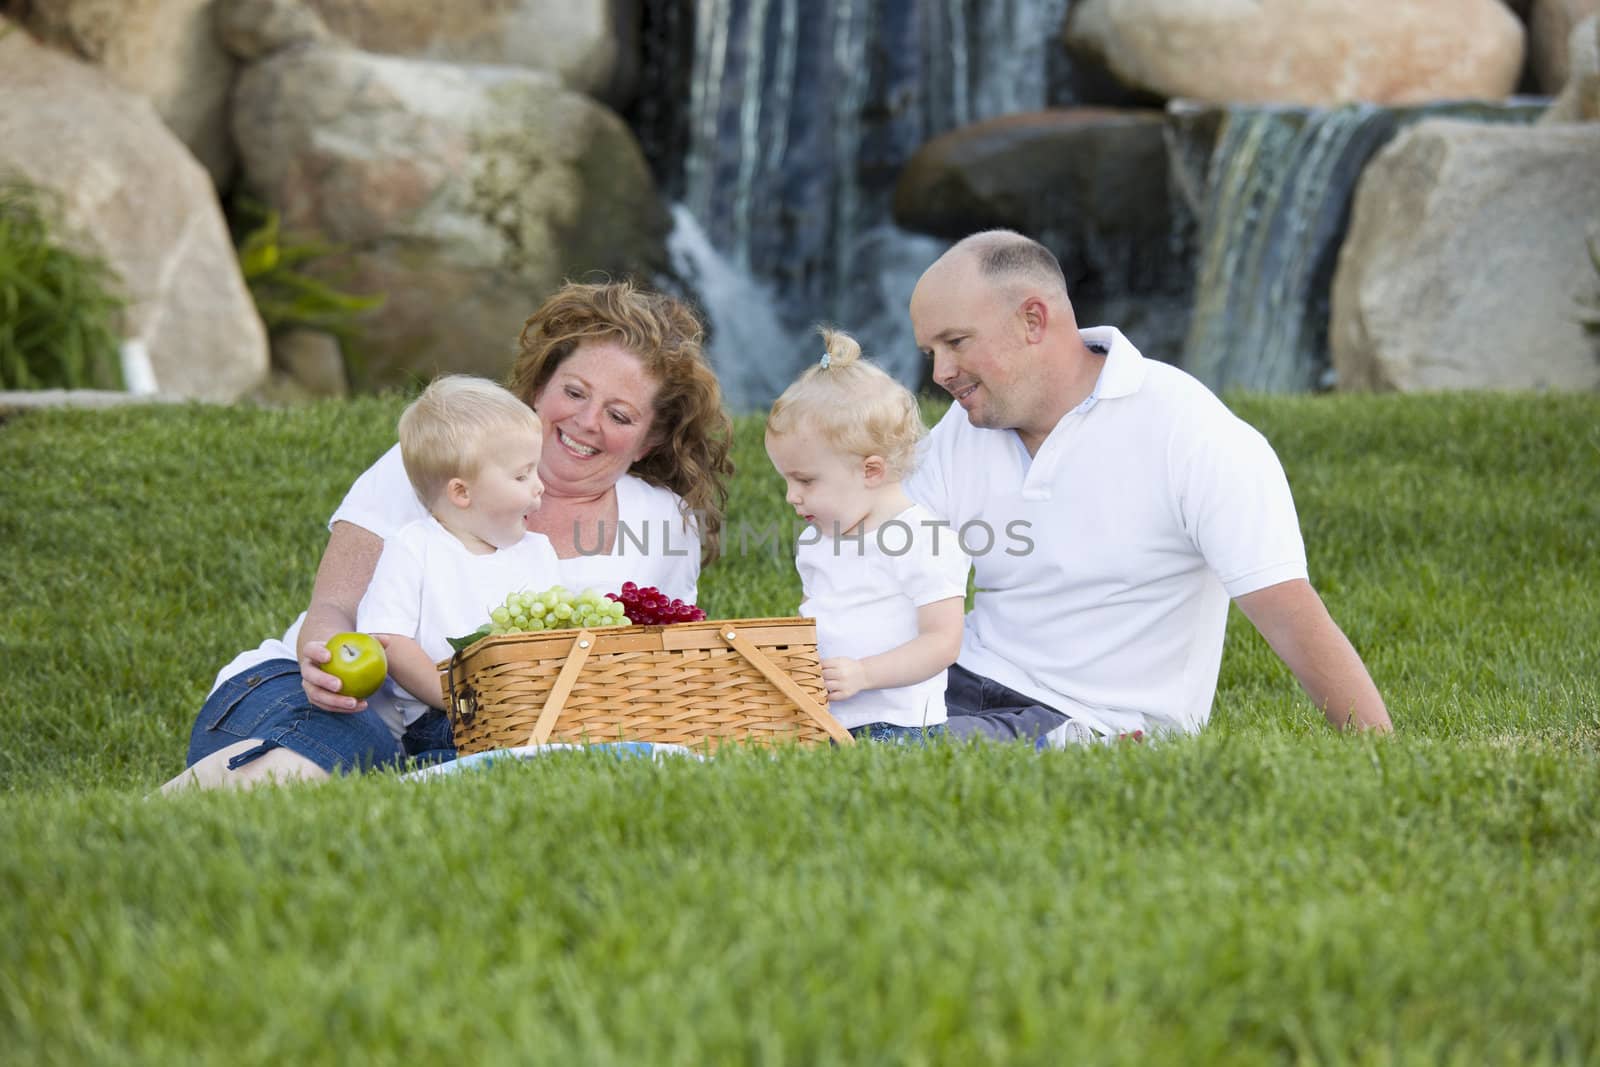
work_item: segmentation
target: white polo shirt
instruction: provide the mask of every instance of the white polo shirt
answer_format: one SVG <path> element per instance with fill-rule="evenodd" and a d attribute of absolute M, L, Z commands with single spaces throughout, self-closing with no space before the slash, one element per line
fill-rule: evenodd
<path fill-rule="evenodd" d="M 797 548 L 796 565 L 805 595 L 799 614 L 816 619 L 819 658 L 848 657 L 860 660 L 894 649 L 919 636 L 917 609 L 941 600 L 965 597 L 969 561 L 960 551 L 953 532 L 925 509 L 915 504 L 881 526 L 858 537 L 833 538 L 808 527 Z M 846 700 L 829 702 L 829 712 L 848 729 L 879 722 L 908 727 L 926 727 L 945 723 L 946 670 L 907 686 L 863 691 Z"/>
<path fill-rule="evenodd" d="M 1278 459 L 1263 435 L 1231 413 L 1202 383 L 1170 365 L 1145 359 L 1117 329 L 1099 326 L 1081 331 L 1085 341 L 1106 360 L 1091 398 L 1061 420 L 1031 460 L 1015 431 L 974 428 L 960 407 L 954 405 L 927 438 L 921 465 L 905 487 L 912 497 L 952 521 L 974 559 L 976 603 L 966 620 L 960 664 L 1082 721 L 1101 733 L 1197 731 L 1209 718 L 1220 666 L 1229 598 L 1307 575 L 1305 553 L 1290 490 Z"/>

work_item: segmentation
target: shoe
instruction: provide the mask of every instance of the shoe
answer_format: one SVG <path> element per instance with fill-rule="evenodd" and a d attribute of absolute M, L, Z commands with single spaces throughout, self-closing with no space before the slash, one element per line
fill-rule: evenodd
<path fill-rule="evenodd" d="M 1036 750 L 1059 749 L 1096 743 L 1099 739 L 1098 734 L 1082 723 L 1067 718 L 1062 724 L 1039 737 L 1036 742 Z"/>

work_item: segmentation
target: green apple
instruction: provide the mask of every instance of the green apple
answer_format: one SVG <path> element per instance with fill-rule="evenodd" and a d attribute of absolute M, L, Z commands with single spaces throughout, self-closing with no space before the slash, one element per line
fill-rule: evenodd
<path fill-rule="evenodd" d="M 325 643 L 333 657 L 321 668 L 341 680 L 340 693 L 363 700 L 377 691 L 382 685 L 387 675 L 387 659 L 383 647 L 374 636 L 358 632 L 346 632 L 333 635 Z"/>

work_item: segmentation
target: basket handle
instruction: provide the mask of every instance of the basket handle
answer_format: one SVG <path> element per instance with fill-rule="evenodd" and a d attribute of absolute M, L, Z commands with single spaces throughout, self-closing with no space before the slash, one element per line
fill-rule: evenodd
<path fill-rule="evenodd" d="M 552 687 L 529 740 L 529 744 L 541 745 L 547 742 L 584 665 L 594 645 L 594 638 L 588 628 L 580 629 L 574 640 L 567 657 Z"/>
<path fill-rule="evenodd" d="M 799 709 L 808 715 L 837 743 L 843 745 L 854 744 L 854 738 L 842 725 L 801 689 L 757 647 L 731 627 L 719 627 L 718 632 L 724 641 L 736 650 Z"/>

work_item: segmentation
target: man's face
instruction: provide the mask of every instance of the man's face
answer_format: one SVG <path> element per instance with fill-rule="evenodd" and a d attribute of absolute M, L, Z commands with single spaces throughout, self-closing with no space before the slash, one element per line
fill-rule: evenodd
<path fill-rule="evenodd" d="M 1004 291 L 981 278 L 972 264 L 958 260 L 937 262 L 922 278 L 912 296 L 910 314 L 917 345 L 933 362 L 933 380 L 960 404 L 973 426 L 1007 430 L 1021 425 L 1026 406 L 1026 349 L 1023 343 L 1020 309 L 1011 307 Z"/>

